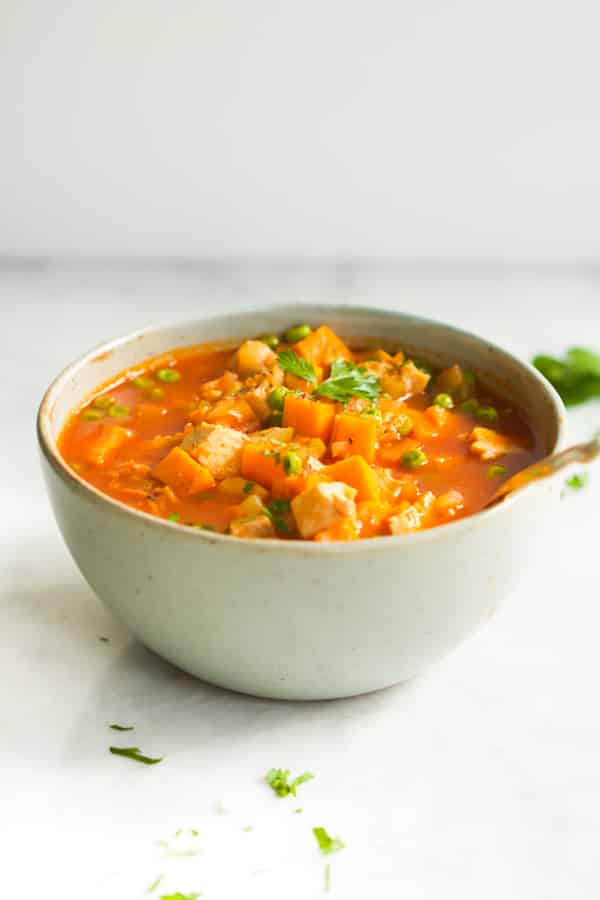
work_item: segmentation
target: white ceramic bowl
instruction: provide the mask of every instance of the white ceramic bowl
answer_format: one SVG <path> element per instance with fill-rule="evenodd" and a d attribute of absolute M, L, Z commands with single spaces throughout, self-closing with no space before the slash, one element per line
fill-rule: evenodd
<path fill-rule="evenodd" d="M 485 380 L 523 412 L 541 437 L 546 453 L 564 444 L 565 410 L 557 394 L 535 370 L 489 342 L 442 324 L 402 314 L 364 308 L 298 305 L 235 313 L 146 330 L 109 343 L 70 365 L 49 388 L 39 410 L 38 428 L 45 477 L 54 512 L 64 538 L 80 570 L 102 601 L 145 645 L 184 670 L 215 684 L 260 696 L 294 699 L 336 698 L 366 692 L 406 680 L 455 647 L 489 617 L 537 558 L 559 497 L 560 479 L 541 482 L 492 508 L 459 521 L 414 535 L 369 539 L 344 545 L 268 540 L 252 541 L 187 529 L 134 510 L 102 494 L 77 476 L 59 456 L 55 443 L 68 414 L 99 385 L 126 368 L 166 350 L 182 345 L 280 331 L 295 321 L 328 322 L 347 339 L 370 337 L 395 343 L 411 353 L 442 365 L 460 361 L 485 376 Z"/>

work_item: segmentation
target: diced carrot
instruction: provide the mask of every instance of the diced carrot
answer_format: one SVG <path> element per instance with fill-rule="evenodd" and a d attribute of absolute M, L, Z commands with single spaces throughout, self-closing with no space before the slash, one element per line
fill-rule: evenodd
<path fill-rule="evenodd" d="M 305 338 L 294 345 L 294 349 L 297 354 L 310 361 L 316 366 L 327 367 L 336 359 L 352 360 L 353 356 L 350 350 L 337 334 L 327 326 L 320 326 Z"/>
<path fill-rule="evenodd" d="M 438 405 L 435 404 L 430 406 L 425 410 L 425 414 L 441 432 L 445 427 L 447 425 L 450 414 L 449 410 Z"/>
<path fill-rule="evenodd" d="M 218 401 L 210 413 L 205 417 L 205 421 L 214 424 L 218 424 L 237 428 L 237 429 L 246 431 L 257 427 L 259 423 L 254 411 L 248 402 L 242 398 L 236 398 L 232 399 L 223 399 Z"/>
<path fill-rule="evenodd" d="M 362 501 L 357 506 L 357 517 L 360 527 L 360 531 L 361 537 L 372 537 L 381 534 L 383 521 L 389 513 L 389 507 L 376 501 Z"/>
<path fill-rule="evenodd" d="M 281 462 L 283 454 L 274 450 L 269 444 L 262 442 L 255 442 L 249 441 L 244 445 L 241 460 L 241 473 L 247 480 L 256 482 L 270 489 L 275 479 L 279 478 L 284 474 Z"/>
<path fill-rule="evenodd" d="M 332 438 L 332 442 L 348 442 L 349 451 L 346 455 L 352 455 L 357 454 L 363 457 L 367 462 L 372 463 L 375 458 L 375 451 L 377 439 L 377 422 L 374 416 L 358 416 L 340 413 L 335 418 Z"/>
<path fill-rule="evenodd" d="M 161 424 L 161 420 L 167 412 L 167 408 L 151 403 L 140 403 L 135 410 L 135 422 L 136 428 L 148 428 L 159 429 Z"/>
<path fill-rule="evenodd" d="M 326 477 L 336 481 L 341 481 L 357 489 L 357 497 L 359 501 L 379 499 L 379 484 L 376 472 L 361 456 L 353 455 L 344 460 L 325 467 L 322 471 Z"/>
<path fill-rule="evenodd" d="M 187 452 L 175 446 L 153 470 L 154 476 L 169 486 L 180 496 L 188 496 L 209 489 L 215 485 L 215 481 L 208 468 L 195 461 Z"/>
<path fill-rule="evenodd" d="M 290 392 L 285 398 L 283 417 L 283 426 L 293 426 L 299 434 L 311 437 L 321 438 L 325 442 L 329 441 L 335 415 L 335 405 L 310 399 Z"/>
<path fill-rule="evenodd" d="M 318 542 L 349 541 L 357 540 L 359 536 L 359 526 L 355 518 L 351 517 L 346 517 L 339 520 L 329 528 L 319 532 L 314 536 L 314 540 Z"/>
<path fill-rule="evenodd" d="M 308 486 L 310 476 L 302 474 L 298 475 L 287 475 L 280 469 L 280 473 L 274 476 L 271 483 L 271 491 L 274 497 L 284 499 L 291 499 L 306 490 Z"/>
<path fill-rule="evenodd" d="M 86 454 L 86 460 L 97 465 L 102 465 L 105 461 L 108 455 L 115 450 L 132 436 L 132 432 L 120 426 L 102 426 L 100 433 L 96 439 L 91 445 Z"/>

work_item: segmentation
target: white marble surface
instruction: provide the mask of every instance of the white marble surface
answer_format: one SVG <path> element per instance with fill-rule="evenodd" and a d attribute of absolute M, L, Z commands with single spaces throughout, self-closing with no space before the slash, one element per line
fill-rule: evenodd
<path fill-rule="evenodd" d="M 0 273 L 0 380 L 4 417 L 0 531 L 0 680 L 3 895 L 42 898 L 139 898 L 159 873 L 167 874 L 156 894 L 202 890 L 207 898 L 315 898 L 323 895 L 324 860 L 317 851 L 310 829 L 319 824 L 342 837 L 348 848 L 332 858 L 332 897 L 497 900 L 595 900 L 600 894 L 600 713 L 598 704 L 600 611 L 598 563 L 600 469 L 587 489 L 564 499 L 562 529 L 548 549 L 545 564 L 482 632 L 422 678 L 404 686 L 352 700 L 309 704 L 271 702 L 234 695 L 192 680 L 144 650 L 104 610 L 83 581 L 65 550 L 49 511 L 39 473 L 34 435 L 34 411 L 45 385 L 62 366 L 91 345 L 138 326 L 236 302 L 251 303 L 294 298 L 391 304 L 454 321 L 511 346 L 522 356 L 584 342 L 600 349 L 600 272 L 592 270 L 441 269 L 345 266 L 79 266 L 5 266 Z M 316 772 L 316 781 L 302 787 L 297 801 L 276 799 L 260 780 L 272 765 Z M 181 828 L 199 829 L 200 856 L 170 856 L 157 844 Z M 573 438 L 585 437 L 600 424 L 600 402 L 570 413 Z M 135 745 L 166 760 L 148 768 L 108 754 L 109 744 Z M 136 725 L 136 731 L 121 735 L 107 729 L 110 722 Z"/>

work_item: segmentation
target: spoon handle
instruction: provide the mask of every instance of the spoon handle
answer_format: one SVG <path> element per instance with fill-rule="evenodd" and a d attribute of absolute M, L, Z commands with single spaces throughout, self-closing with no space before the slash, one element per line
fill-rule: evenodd
<path fill-rule="evenodd" d="M 588 463 L 600 456 L 600 432 L 593 439 L 588 442 L 577 444 L 558 453 L 549 456 L 515 474 L 500 486 L 490 499 L 487 505 L 489 506 L 508 494 L 520 489 L 535 481 L 548 477 L 565 467 L 575 462 Z"/>

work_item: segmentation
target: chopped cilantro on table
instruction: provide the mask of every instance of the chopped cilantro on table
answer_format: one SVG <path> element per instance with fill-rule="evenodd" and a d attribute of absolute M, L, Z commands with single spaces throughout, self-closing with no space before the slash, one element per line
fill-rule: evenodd
<path fill-rule="evenodd" d="M 272 768 L 267 773 L 265 777 L 266 782 L 279 797 L 285 797 L 289 795 L 296 796 L 296 789 L 302 784 L 316 777 L 311 772 L 305 772 L 298 776 L 290 782 L 288 780 L 291 773 L 290 770 L 285 770 L 278 768 Z"/>
<path fill-rule="evenodd" d="M 124 726 L 117 724 L 110 724 L 109 727 L 113 730 L 121 732 L 125 732 L 129 731 L 134 730 L 134 726 Z"/>
<path fill-rule="evenodd" d="M 555 388 L 567 406 L 574 406 L 585 402 L 593 398 L 600 398 L 600 355 L 588 349 L 575 347 L 568 350 L 564 360 L 545 355 L 539 355 L 534 358 L 533 364 Z"/>
<path fill-rule="evenodd" d="M 160 900 L 199 900 L 197 899 L 203 895 L 198 892 L 193 892 L 188 894 L 184 894 L 180 892 L 175 893 L 166 895 L 161 895 Z"/>
<path fill-rule="evenodd" d="M 153 881 L 146 891 L 147 894 L 150 894 L 154 892 L 163 880 L 165 876 L 163 872 Z"/>
<path fill-rule="evenodd" d="M 345 844 L 338 838 L 332 838 L 328 833 L 325 828 L 321 827 L 313 827 L 313 833 L 321 851 L 324 854 L 329 854 L 345 848 Z"/>
<path fill-rule="evenodd" d="M 325 864 L 324 881 L 324 888 L 327 893 L 331 890 L 331 867 L 330 863 Z"/>
<path fill-rule="evenodd" d="M 145 755 L 136 747 L 114 747 L 109 747 L 109 752 L 115 755 L 119 755 L 147 765 L 153 765 L 162 762 L 165 757 L 153 758 Z"/>
<path fill-rule="evenodd" d="M 581 473 L 576 473 L 566 479 L 565 483 L 568 488 L 577 490 L 585 487 L 589 479 L 589 472 L 579 472 Z"/>

